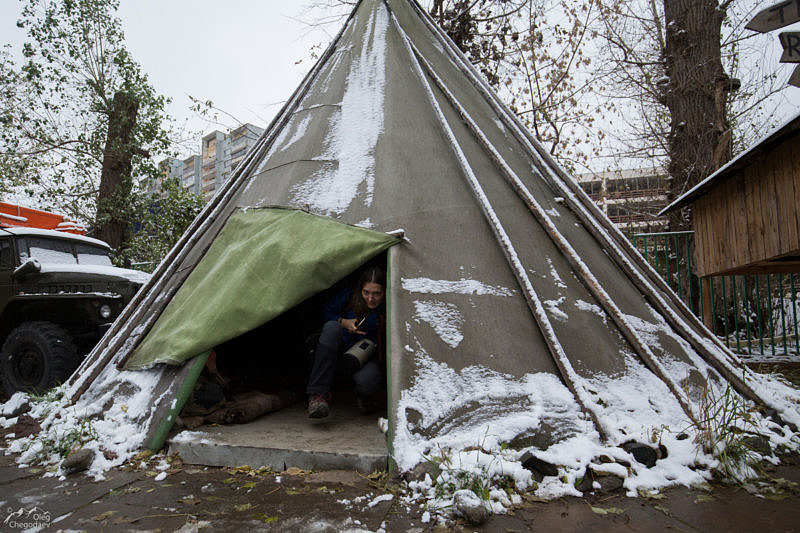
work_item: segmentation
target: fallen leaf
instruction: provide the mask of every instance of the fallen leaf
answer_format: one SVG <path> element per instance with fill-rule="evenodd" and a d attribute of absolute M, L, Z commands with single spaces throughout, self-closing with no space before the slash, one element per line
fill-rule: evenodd
<path fill-rule="evenodd" d="M 183 503 L 189 505 L 196 505 L 200 503 L 202 501 L 192 496 L 194 495 L 190 495 L 183 498 L 176 500 L 180 503 Z"/>
<path fill-rule="evenodd" d="M 266 523 L 270 523 L 275 522 L 278 520 L 278 516 L 269 516 L 265 513 L 255 513 L 251 515 L 253 519 L 262 520 Z"/>
<path fill-rule="evenodd" d="M 616 507 L 602 508 L 591 506 L 591 510 L 595 513 L 600 515 L 617 514 L 621 514 L 625 512 L 624 510 Z"/>
<path fill-rule="evenodd" d="M 703 502 L 708 502 L 715 501 L 716 498 L 714 496 L 706 494 L 699 494 L 694 501 L 694 503 Z"/>
<path fill-rule="evenodd" d="M 671 516 L 670 511 L 666 506 L 660 505 L 654 505 L 654 509 L 658 510 L 662 512 L 667 515 Z"/>
<path fill-rule="evenodd" d="M 251 489 L 255 487 L 256 486 L 256 482 L 248 482 L 244 484 L 243 483 L 242 488 L 247 489 Z"/>
<path fill-rule="evenodd" d="M 762 494 L 762 497 L 768 500 L 776 501 L 780 501 L 788 498 L 790 496 L 786 494 L 775 493 L 771 493 L 773 494 Z"/>
<path fill-rule="evenodd" d="M 153 453 L 153 452 L 149 450 L 145 450 L 135 455 L 133 459 L 136 460 L 141 460 L 149 458 Z"/>
<path fill-rule="evenodd" d="M 225 479 L 221 482 L 224 484 L 231 484 L 237 481 L 235 477 L 230 477 Z"/>
<path fill-rule="evenodd" d="M 249 503 L 244 503 L 246 504 L 236 505 L 234 506 L 234 510 L 239 511 L 245 511 L 250 509 L 254 506 L 253 505 Z"/>
<path fill-rule="evenodd" d="M 105 449 L 105 448 L 101 446 L 100 450 L 105 458 L 108 460 L 113 460 L 118 458 L 118 454 L 115 452 L 111 450 Z"/>
<path fill-rule="evenodd" d="M 110 510 L 100 514 L 92 517 L 92 520 L 97 521 L 104 521 L 108 519 L 112 516 L 118 512 L 115 510 Z"/>
<path fill-rule="evenodd" d="M 522 496 L 524 500 L 534 502 L 549 503 L 551 500 L 537 496 L 531 493 L 524 493 Z"/>
<path fill-rule="evenodd" d="M 128 406 L 124 404 L 122 405 L 121 406 L 121 410 L 126 413 L 127 413 L 128 409 Z"/>
<path fill-rule="evenodd" d="M 287 469 L 286 468 L 285 474 L 293 476 L 302 475 L 309 473 L 297 467 L 291 467 Z"/>

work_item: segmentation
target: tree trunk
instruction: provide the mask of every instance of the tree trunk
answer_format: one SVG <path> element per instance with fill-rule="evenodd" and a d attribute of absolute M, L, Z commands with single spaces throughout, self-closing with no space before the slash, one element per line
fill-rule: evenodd
<path fill-rule="evenodd" d="M 139 103 L 134 95 L 126 92 L 117 92 L 114 96 L 112 109 L 109 117 L 107 139 L 104 151 L 97 207 L 95 236 L 105 241 L 117 252 L 126 241 L 130 221 L 127 216 L 127 203 L 132 187 L 132 157 L 135 151 L 131 141 L 133 131 L 137 118 Z"/>
<path fill-rule="evenodd" d="M 669 172 L 668 203 L 672 201 L 698 183 L 730 158 L 730 127 L 726 117 L 729 80 L 723 68 L 721 58 L 721 25 L 726 11 L 713 0 L 664 0 L 664 8 L 666 28 L 665 58 L 666 72 L 669 79 L 664 92 L 664 101 L 670 112 L 671 124 L 668 142 Z M 686 208 L 681 210 L 673 210 L 669 216 L 669 230 L 674 231 L 691 230 L 691 211 Z"/>

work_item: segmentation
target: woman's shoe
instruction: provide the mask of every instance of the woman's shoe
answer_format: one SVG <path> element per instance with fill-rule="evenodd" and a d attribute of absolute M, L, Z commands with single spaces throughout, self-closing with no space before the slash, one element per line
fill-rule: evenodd
<path fill-rule="evenodd" d="M 325 396 L 317 394 L 309 396 L 308 406 L 307 410 L 309 418 L 313 418 L 318 419 L 327 417 L 329 414 L 329 407 L 328 400 Z"/>

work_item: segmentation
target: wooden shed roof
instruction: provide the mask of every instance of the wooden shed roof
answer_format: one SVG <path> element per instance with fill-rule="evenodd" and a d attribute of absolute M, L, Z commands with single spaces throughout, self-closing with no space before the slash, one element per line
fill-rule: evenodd
<path fill-rule="evenodd" d="M 741 153 L 691 189 L 676 199 L 657 214 L 660 216 L 672 210 L 690 203 L 706 193 L 714 187 L 726 181 L 735 175 L 737 171 L 743 168 L 756 158 L 763 154 L 788 137 L 794 135 L 800 128 L 800 111 L 783 124 L 770 132 L 745 151 Z"/>

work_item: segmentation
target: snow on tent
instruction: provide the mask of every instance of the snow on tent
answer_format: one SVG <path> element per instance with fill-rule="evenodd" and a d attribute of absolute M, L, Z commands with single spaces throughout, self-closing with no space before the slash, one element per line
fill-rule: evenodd
<path fill-rule="evenodd" d="M 710 475 L 693 463 L 714 463 L 693 441 L 712 400 L 726 394 L 759 409 L 750 422 L 776 446 L 795 441 L 790 426 L 800 422 L 794 389 L 750 371 L 701 325 L 583 192 L 526 131 L 462 55 L 416 3 L 408 0 L 361 0 L 339 33 L 236 172 L 205 208 L 144 288 L 71 379 L 69 393 L 82 413 L 102 413 L 131 453 L 139 446 L 160 446 L 209 352 L 217 344 L 259 325 L 325 288 L 388 248 L 388 447 L 397 467 L 405 472 L 431 456 L 473 449 L 458 460 L 486 470 L 520 472 L 519 459 L 524 451 L 561 468 L 560 477 L 546 477 L 539 490 L 575 492 L 571 484 L 600 454 L 629 463 L 627 489 L 698 481 Z M 659 462 L 648 470 L 621 447 L 632 442 L 658 449 Z M 386 232 L 403 228 L 407 240 L 399 244 Z M 596 471 L 627 470 L 614 462 Z M 502 450 L 501 458 L 488 459 L 484 451 Z M 531 481 L 521 473 L 515 478 L 521 488 Z"/>

